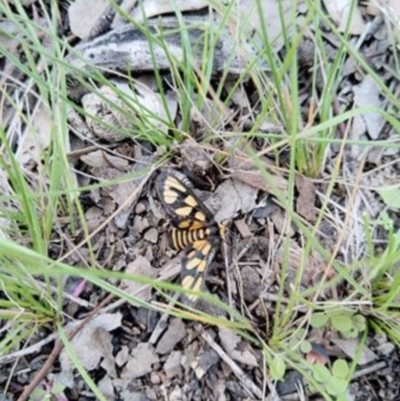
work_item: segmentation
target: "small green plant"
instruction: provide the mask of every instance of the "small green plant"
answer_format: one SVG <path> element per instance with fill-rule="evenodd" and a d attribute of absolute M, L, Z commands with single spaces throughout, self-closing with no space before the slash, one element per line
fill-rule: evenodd
<path fill-rule="evenodd" d="M 334 310 L 332 311 L 322 312 L 318 312 L 313 315 L 310 322 L 311 326 L 316 329 L 324 327 L 330 328 L 340 333 L 347 338 L 355 338 L 362 332 L 366 329 L 366 320 L 364 316 L 345 310 Z"/>
<path fill-rule="evenodd" d="M 286 370 L 286 364 L 283 358 L 279 355 L 275 355 L 273 359 L 271 361 L 269 365 L 271 378 L 275 380 L 282 380 L 285 374 Z"/>
<path fill-rule="evenodd" d="M 348 364 L 345 360 L 341 359 L 337 359 L 332 366 L 330 370 L 325 366 L 321 364 L 316 364 L 311 367 L 313 376 L 317 382 L 322 384 L 326 387 L 327 392 L 333 396 L 338 397 L 337 400 L 347 400 L 347 391 L 349 379 L 348 379 L 350 368 Z"/>
<path fill-rule="evenodd" d="M 46 384 L 43 384 L 42 387 L 38 387 L 33 390 L 29 398 L 29 401 L 45 401 L 49 400 L 57 399 L 62 401 L 67 399 L 64 394 L 65 386 L 59 384 L 52 387 L 50 387 Z"/>

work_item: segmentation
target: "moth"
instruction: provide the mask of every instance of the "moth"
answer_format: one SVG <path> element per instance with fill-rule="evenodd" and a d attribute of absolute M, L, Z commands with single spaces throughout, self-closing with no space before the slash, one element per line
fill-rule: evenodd
<path fill-rule="evenodd" d="M 158 195 L 168 214 L 171 218 L 172 228 L 170 239 L 171 246 L 178 251 L 184 250 L 184 255 L 181 264 L 181 284 L 183 288 L 195 291 L 200 291 L 204 284 L 205 275 L 208 267 L 215 255 L 221 241 L 224 237 L 227 229 L 225 225 L 215 221 L 212 214 L 193 192 L 193 186 L 186 176 L 174 170 L 169 170 L 160 173 L 155 182 L 155 187 Z M 193 294 L 186 296 L 192 302 L 196 302 L 197 296 Z"/>

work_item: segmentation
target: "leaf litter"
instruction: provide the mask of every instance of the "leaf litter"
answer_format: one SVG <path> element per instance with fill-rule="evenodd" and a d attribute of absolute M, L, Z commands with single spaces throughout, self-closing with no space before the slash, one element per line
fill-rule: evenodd
<path fill-rule="evenodd" d="M 141 36 L 131 26 L 121 25 L 121 15 L 115 15 L 110 25 L 117 27 L 101 37 L 90 39 L 91 34 L 99 29 L 102 13 L 77 12 L 84 2 L 75 1 L 69 8 L 70 29 L 76 36 L 87 39 L 76 47 L 92 66 L 106 67 L 113 71 L 140 70 L 139 76 L 129 80 L 129 74 L 111 78 L 109 85 L 99 85 L 81 96 L 70 92 L 71 99 L 80 99 L 84 112 L 69 112 L 71 128 L 71 160 L 78 184 L 89 187 L 81 199 L 98 266 L 155 279 L 164 278 L 164 273 L 170 271 L 170 280 L 179 270 L 179 258 L 161 246 L 168 234 L 167 218 L 152 194 L 149 173 L 163 151 L 151 138 L 147 141 L 134 134 L 145 126 L 149 131 L 170 134 L 172 122 L 179 127 L 182 100 L 176 88 L 161 95 L 154 77 L 147 37 Z M 239 87 L 228 105 L 196 94 L 190 110 L 191 128 L 185 141 L 175 147 L 172 161 L 194 181 L 195 192 L 213 212 L 216 221 L 226 221 L 238 230 L 238 236 L 226 245 L 229 254 L 225 260 L 220 252 L 208 273 L 207 290 L 247 314 L 254 326 L 264 327 L 266 317 L 271 317 L 276 303 L 264 299 L 271 299 L 283 286 L 285 295 L 290 295 L 295 286 L 305 290 L 319 283 L 329 266 L 329 261 L 318 250 L 310 249 L 286 210 L 277 200 L 277 193 L 287 198 L 291 189 L 283 150 L 280 164 L 270 155 L 272 143 L 260 137 L 247 142 L 221 139 L 220 132 L 234 128 L 249 129 L 258 117 L 257 102 L 247 87 Z M 197 322 L 168 316 L 136 304 L 119 303 L 119 312 L 101 314 L 91 319 L 72 340 L 71 344 L 82 365 L 97 378 L 99 387 L 112 400 L 116 393 L 125 399 L 246 399 L 263 399 L 262 389 L 273 383 L 265 376 L 261 352 L 255 345 L 224 326 L 210 327 Z M 339 255 L 345 262 L 359 257 L 355 236 L 362 225 L 362 212 L 369 209 L 374 217 L 384 204 L 396 209 L 393 197 L 377 189 L 377 183 L 385 185 L 397 178 L 395 167 L 381 168 L 380 158 L 374 158 L 379 166 L 360 180 L 358 197 L 351 200 L 360 206 L 355 209 L 346 229 L 343 219 L 354 181 L 349 179 L 355 172 L 351 157 L 362 157 L 361 147 L 350 146 L 343 163 L 342 187 L 334 188 L 324 222 L 327 231 L 345 239 L 349 250 Z M 385 64 L 375 55 L 387 52 L 387 31 L 381 26 L 373 30 L 368 23 L 384 6 L 374 8 L 355 5 L 352 21 L 347 22 L 352 2 L 342 1 L 335 4 L 324 1 L 328 14 L 341 32 L 349 22 L 350 36 L 356 35 L 356 45 L 378 70 Z M 346 75 L 339 89 L 341 99 L 355 107 L 387 108 L 389 103 L 384 100 L 380 88 L 370 74 L 361 74 L 359 64 L 349 56 Z M 41 164 L 40 156 L 50 143 L 51 121 L 46 104 L 26 105 L 39 113 L 32 113 L 34 130 L 41 135 L 33 138 L 27 130 L 18 145 L 19 161 L 32 171 Z M 310 226 L 316 221 L 326 187 L 297 174 L 295 180 L 295 211 Z M 387 134 L 387 124 L 380 113 L 372 111 L 354 117 L 349 135 L 352 139 L 364 139 L 372 144 Z M 322 330 L 312 329 L 321 352 L 330 362 L 343 353 L 351 360 L 356 354 L 357 340 L 333 337 Z M 219 38 L 213 73 L 227 69 L 233 80 L 224 86 L 228 93 L 236 74 L 244 72 L 246 64 L 239 56 L 226 65 L 227 56 L 232 50 L 231 33 L 227 28 Z M 64 349 L 59 356 L 59 372 L 48 378 L 52 382 L 62 382 L 70 396 L 89 390 L 77 377 L 74 366 Z M 152 288 L 125 278 L 120 287 L 140 301 L 159 302 L 165 298 Z M 371 336 L 363 353 L 361 364 L 379 363 L 387 340 Z M 142 10 L 136 2 L 123 2 L 123 7 L 142 20 L 162 12 L 148 0 Z M 84 244 L 65 258 L 68 263 L 81 266 L 83 260 L 89 260 L 90 249 Z M 156 58 L 165 87 L 171 88 L 171 77 L 167 72 L 170 61 L 161 50 Z M 91 284 L 75 293 L 97 305 L 104 294 Z M 165 44 L 172 54 L 181 59 L 183 45 L 179 37 L 165 35 Z M 273 0 L 262 4 L 270 11 L 266 17 L 278 21 L 277 14 L 290 12 L 289 2 L 285 2 L 281 10 Z M 239 6 L 250 14 L 249 33 L 260 29 L 256 10 L 243 0 Z M 312 68 L 315 49 L 308 44 L 302 48 L 301 63 L 305 70 Z M 275 51 L 280 51 L 284 43 L 280 25 L 265 23 L 270 35 L 278 37 L 274 44 Z M 177 19 L 162 17 L 149 23 L 160 30 L 177 27 Z M 74 231 L 67 223 L 64 234 L 73 246 L 80 243 L 84 230 Z M 328 29 L 325 34 L 328 58 L 335 55 L 339 45 Z M 184 16 L 187 22 L 214 25 L 221 23 L 214 13 L 211 18 Z M 285 133 L 265 118 L 260 127 L 260 131 Z M 182 2 L 181 12 L 200 9 L 205 2 Z M 351 389 L 360 395 L 374 387 L 356 381 Z M 85 61 L 72 54 L 66 59 L 75 66 L 86 66 Z M 85 308 L 69 308 L 72 319 L 80 320 Z M 257 39 L 244 47 L 249 55 L 256 55 Z M 387 346 L 394 367 L 399 359 L 397 350 Z M 399 154 L 393 151 L 379 156 L 391 161 Z M 301 90 L 309 84 L 306 72 L 299 81 Z M 15 42 L 7 40 L 6 45 L 11 52 L 18 52 Z M 282 383 L 291 384 L 299 382 L 288 373 Z M 249 156 L 248 149 L 257 154 L 261 169 Z M 394 389 L 388 385 L 385 394 L 386 399 L 393 399 Z M 199 302 L 198 309 L 211 310 L 208 302 Z M 270 68 L 259 59 L 257 67 L 265 72 Z M 215 307 L 212 314 L 219 317 L 228 315 Z M 6 124 L 11 121 L 19 118 L 7 111 Z M 304 112 L 306 116 L 309 93 L 304 93 Z M 114 41 L 123 34 L 129 39 L 115 45 Z M 208 134 L 215 134 L 215 141 L 202 141 Z M 194 43 L 200 39 L 197 32 L 188 37 Z M 389 81 L 392 77 L 386 68 L 382 78 Z M 154 341 L 149 341 L 156 327 L 159 335 Z M 389 374 L 381 373 L 381 380 L 394 379 Z M 331 148 L 333 166 L 338 149 Z M 197 107 L 197 96 L 204 101 L 202 107 Z M 320 88 L 324 85 L 323 76 L 318 76 Z M 325 242 L 332 252 L 336 244 Z M 99 188 L 90 188 L 93 183 L 102 183 Z M 300 4 L 298 10 L 301 16 L 305 6 Z M 200 52 L 194 54 L 194 59 L 201 60 Z M 267 333 L 260 331 L 262 338 L 267 341 Z M 225 158 L 225 163 L 216 163 L 221 156 Z M 393 127 L 390 138 L 398 136 Z M 322 301 L 328 296 L 325 290 L 321 295 Z"/>

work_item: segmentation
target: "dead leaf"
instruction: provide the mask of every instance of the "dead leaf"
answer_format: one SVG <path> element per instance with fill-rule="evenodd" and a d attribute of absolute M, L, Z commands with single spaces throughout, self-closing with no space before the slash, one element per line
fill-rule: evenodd
<path fill-rule="evenodd" d="M 104 194 L 108 194 L 114 201 L 119 206 L 123 204 L 129 196 L 134 192 L 137 187 L 133 180 L 119 183 L 111 186 L 105 187 L 102 190 Z M 115 181 L 119 178 L 126 176 L 126 172 L 123 172 L 114 168 L 110 167 L 102 166 L 104 167 L 97 167 L 92 169 L 91 172 L 94 177 L 100 178 L 104 180 Z"/>
<path fill-rule="evenodd" d="M 11 53 L 15 53 L 20 42 L 22 38 L 23 32 L 18 25 L 14 23 L 10 20 L 4 20 L 0 22 L 0 48 L 1 48 Z"/>
<path fill-rule="evenodd" d="M 239 154 L 229 158 L 229 164 L 231 177 L 247 184 L 255 188 L 257 188 L 265 192 L 273 194 L 275 190 L 271 188 L 267 181 L 259 169 L 257 169 L 252 161 L 245 155 L 241 156 Z M 286 196 L 288 188 L 288 183 L 286 179 L 279 174 L 272 164 L 270 160 L 264 157 L 260 157 L 259 160 L 265 167 L 274 184 L 279 192 Z"/>
<path fill-rule="evenodd" d="M 207 7 L 209 5 L 208 1 L 204 0 L 192 0 L 190 1 L 184 0 L 164 1 L 156 0 L 146 0 L 143 4 L 137 5 L 132 12 L 132 18 L 136 21 L 141 21 L 145 18 L 150 18 L 154 16 L 170 13 L 180 12 L 187 11 L 192 11 Z"/>
<path fill-rule="evenodd" d="M 121 182 L 111 186 L 102 187 L 103 201 L 108 198 L 103 195 L 108 195 L 118 206 L 125 205 L 125 206 L 116 216 L 113 221 L 115 226 L 122 229 L 126 228 L 130 215 L 135 204 L 141 193 L 137 190 L 144 180 L 148 179 L 149 176 L 146 170 L 152 162 L 154 155 L 146 157 L 138 153 L 134 156 L 138 160 L 132 169 L 138 178 L 122 181 L 122 177 L 126 177 L 128 169 L 125 172 L 111 167 L 98 167 L 91 170 L 92 175 L 106 181 L 110 180 L 115 181 L 121 177 Z M 128 198 L 131 202 L 126 202 Z"/>
<path fill-rule="evenodd" d="M 377 83 L 370 75 L 366 75 L 361 83 L 358 85 L 353 86 L 354 96 L 354 104 L 359 107 L 372 107 L 380 109 L 382 108 L 382 102 L 380 99 L 380 89 Z M 355 116 L 353 125 L 361 124 L 358 120 L 361 120 L 368 131 L 369 136 L 374 140 L 378 139 L 383 127 L 385 123 L 385 119 L 377 112 L 370 112 Z M 359 139 L 353 135 L 356 133 L 352 132 L 352 138 Z"/>
<path fill-rule="evenodd" d="M 114 314 L 101 314 L 97 316 L 90 321 L 75 335 L 71 341 L 71 346 L 74 350 L 84 368 L 89 371 L 99 368 L 101 359 L 107 368 L 114 366 L 114 361 L 112 340 L 112 336 L 109 332 L 121 326 L 122 313 L 116 313 Z M 56 377 L 56 382 L 63 384 L 72 389 L 76 384 L 73 373 L 75 366 L 71 360 L 66 350 L 64 348 L 60 355 L 60 360 L 61 372 Z M 114 369 L 110 374 L 116 375 Z"/>
<path fill-rule="evenodd" d="M 247 24 L 247 32 L 251 32 L 250 29 L 255 29 L 258 34 L 253 38 L 259 42 L 258 46 L 262 48 L 262 29 L 266 29 L 268 37 L 270 40 L 273 47 L 276 52 L 280 51 L 284 43 L 284 36 L 282 33 L 282 29 L 288 30 L 289 26 L 284 27 L 281 25 L 287 21 L 287 25 L 289 25 L 290 15 L 292 8 L 292 4 L 291 0 L 284 0 L 280 1 L 272 0 L 263 0 L 258 4 L 252 0 L 241 0 L 237 2 L 239 7 L 240 17 L 237 22 L 241 25 Z M 241 26 L 241 33 L 245 27 Z M 260 15 L 264 15 L 262 21 Z"/>
<path fill-rule="evenodd" d="M 316 210 L 315 206 L 316 198 L 316 189 L 313 183 L 308 179 L 300 175 L 296 175 L 296 187 L 299 192 L 299 195 L 296 200 L 296 210 L 299 215 L 303 217 L 310 222 L 315 222 L 316 218 Z"/>
<path fill-rule="evenodd" d="M 98 151 L 91 152 L 81 156 L 80 159 L 87 165 L 91 167 L 103 167 L 107 166 L 114 167 L 123 171 L 129 164 L 128 160 L 115 156 L 111 155 L 108 153 L 101 150 L 96 150 Z"/>
<path fill-rule="evenodd" d="M 148 129 L 157 129 L 167 134 L 170 127 L 169 118 L 175 119 L 177 108 L 177 102 L 174 94 L 170 91 L 165 93 L 164 100 L 160 94 L 156 92 L 155 83 L 155 78 L 150 79 L 147 75 L 132 81 L 134 85 L 134 91 L 127 82 L 120 79 L 110 80 L 120 93 L 110 86 L 103 86 L 99 89 L 99 93 L 91 93 L 85 94 L 82 98 L 82 104 L 85 111 L 85 118 L 87 125 L 91 128 L 94 135 L 108 142 L 114 142 L 123 140 L 128 136 L 120 130 L 132 131 L 135 130 L 137 124 L 135 118 L 138 118 L 148 126 Z M 164 110 L 166 104 L 168 111 Z"/>
<path fill-rule="evenodd" d="M 232 119 L 234 115 L 232 111 L 222 104 L 220 106 L 216 106 L 215 101 L 207 98 L 201 100 L 201 107 L 200 109 L 195 105 L 200 102 L 196 99 L 200 96 L 193 95 L 192 107 L 190 111 L 191 131 L 195 138 L 202 136 L 205 133 L 214 130 L 223 129 L 226 125 Z"/>
<path fill-rule="evenodd" d="M 370 15 L 383 15 L 385 21 L 387 25 L 390 24 L 393 26 L 393 36 L 398 44 L 400 41 L 400 2 L 397 0 L 370 0 L 368 4 L 367 11 Z"/>
<path fill-rule="evenodd" d="M 271 213 L 270 218 L 275 228 L 279 234 L 283 234 L 291 238 L 292 237 L 294 236 L 295 232 L 293 228 L 289 219 L 289 216 L 282 209 L 278 208 L 276 208 L 272 214 Z"/>
<path fill-rule="evenodd" d="M 203 175 L 210 169 L 212 160 L 211 156 L 206 153 L 203 147 L 192 139 L 186 139 L 180 147 L 180 151 L 184 164 L 188 170 L 198 175 Z"/>
<path fill-rule="evenodd" d="M 338 0 L 334 1 L 328 0 L 322 0 L 329 14 L 334 21 L 338 27 L 339 32 L 344 32 L 346 29 L 350 15 L 350 12 L 352 12 L 350 25 L 349 28 L 349 33 L 355 35 L 359 35 L 363 32 L 365 28 L 365 24 L 362 18 L 360 8 L 357 3 L 353 8 L 353 0 Z"/>
<path fill-rule="evenodd" d="M 87 125 L 95 136 L 107 142 L 116 142 L 124 140 L 127 136 L 122 133 L 121 129 L 131 130 L 135 127 L 132 122 L 126 118 L 126 115 L 122 115 L 118 108 L 126 109 L 125 105 L 112 88 L 107 86 L 103 86 L 99 89 L 99 93 L 89 93 L 84 95 L 81 100 L 85 113 L 85 120 Z M 122 83 L 113 82 L 118 86 L 122 86 Z"/>
<path fill-rule="evenodd" d="M 20 139 L 16 153 L 16 157 L 19 162 L 26 167 L 29 164 L 34 163 L 35 165 L 40 164 L 43 156 L 43 152 L 47 149 L 51 141 L 52 121 L 52 115 L 48 106 L 43 103 L 41 103 L 36 112 L 32 117 L 32 124 L 34 129 L 29 129 L 25 131 L 25 135 Z"/>
<path fill-rule="evenodd" d="M 180 351 L 173 351 L 168 357 L 164 365 L 164 370 L 167 377 L 167 378 L 171 379 L 175 377 L 181 377 L 182 373 L 181 358 L 182 360 L 182 352 Z"/>
<path fill-rule="evenodd" d="M 87 210 L 85 214 L 87 227 L 90 234 L 94 231 L 105 221 L 106 217 L 104 213 L 104 210 L 98 207 L 94 206 Z"/>
<path fill-rule="evenodd" d="M 73 34 L 82 39 L 86 38 L 90 33 L 93 27 L 95 27 L 98 21 L 103 15 L 109 5 L 109 0 L 76 0 L 68 7 L 68 15 L 70 24 L 70 28 Z"/>
<path fill-rule="evenodd" d="M 283 263 L 289 263 L 286 276 L 287 284 L 290 285 L 295 282 L 295 278 L 300 268 L 303 268 L 303 273 L 301 277 L 301 284 L 307 288 L 316 283 L 324 272 L 326 267 L 326 263 L 321 255 L 315 250 L 313 250 L 304 257 L 303 256 L 304 249 L 299 246 L 294 240 L 291 240 L 289 250 L 284 240 L 275 253 L 275 261 L 280 265 Z"/>
<path fill-rule="evenodd" d="M 156 92 L 156 82 L 155 77 L 150 78 L 147 76 L 136 79 L 134 82 L 135 94 L 133 97 L 134 100 L 131 104 L 132 109 L 137 113 L 141 120 L 147 122 L 149 126 L 149 129 L 156 129 L 168 134 L 170 127 L 169 120 L 174 121 L 177 113 L 178 103 L 174 93 L 170 91 L 165 92 L 163 96 L 159 93 Z M 165 104 L 167 105 L 168 111 L 165 110 Z"/>
<path fill-rule="evenodd" d="M 139 255 L 133 262 L 129 263 L 125 271 L 125 272 L 129 274 L 138 275 L 150 278 L 154 278 L 158 275 L 158 270 L 153 268 L 149 261 L 145 258 Z M 126 285 L 126 292 L 135 296 L 142 300 L 147 301 L 151 300 L 151 287 L 141 283 L 132 281 L 133 280 L 124 279 L 122 282 L 125 287 Z"/>
<path fill-rule="evenodd" d="M 233 169 L 235 170 L 231 170 L 231 177 L 246 183 L 251 186 L 272 194 L 274 194 L 274 190 L 270 187 L 266 180 L 260 171 L 256 170 Z M 286 192 L 288 187 L 287 180 L 280 176 L 274 175 L 273 179 L 278 190 Z"/>
<path fill-rule="evenodd" d="M 136 348 L 131 351 L 130 357 L 127 364 L 122 370 L 121 374 L 121 378 L 125 381 L 126 385 L 132 382 L 132 380 L 143 376 L 147 374 L 152 372 L 153 368 L 152 365 L 159 362 L 159 359 L 155 352 L 153 347 L 147 343 L 139 343 Z"/>
<path fill-rule="evenodd" d="M 349 357 L 353 360 L 355 359 L 357 354 L 359 350 L 359 341 L 356 339 L 342 339 L 335 336 L 331 336 L 330 340 L 335 344 Z M 377 360 L 377 355 L 367 347 L 363 347 L 361 354 L 357 356 L 357 363 L 360 365 L 364 365 Z"/>
<path fill-rule="evenodd" d="M 226 91 L 231 94 L 231 101 L 235 106 L 241 110 L 249 111 L 247 115 L 241 116 L 240 121 L 240 126 L 244 126 L 250 130 L 256 118 L 255 110 L 252 110 L 251 101 L 249 97 L 250 94 L 248 93 L 243 85 L 237 85 L 237 80 L 227 80 L 224 85 Z M 235 115 L 231 111 L 231 116 Z"/>
<path fill-rule="evenodd" d="M 258 366 L 257 358 L 250 347 L 249 343 L 245 342 L 236 334 L 231 330 L 225 327 L 220 326 L 218 331 L 222 346 L 226 352 L 232 359 L 242 363 L 246 365 L 254 367 Z"/>
<path fill-rule="evenodd" d="M 255 188 L 245 183 L 236 180 L 228 179 L 221 184 L 214 193 L 211 198 L 206 204 L 218 204 L 218 210 L 214 217 L 216 221 L 231 221 L 239 213 L 248 213 L 256 207 L 256 201 L 258 190 Z"/>
<path fill-rule="evenodd" d="M 171 352 L 174 348 L 177 343 L 183 339 L 186 335 L 186 329 L 181 319 L 177 318 L 173 318 L 168 326 L 167 330 L 161 338 L 157 345 L 156 350 L 157 354 L 166 354 Z"/>

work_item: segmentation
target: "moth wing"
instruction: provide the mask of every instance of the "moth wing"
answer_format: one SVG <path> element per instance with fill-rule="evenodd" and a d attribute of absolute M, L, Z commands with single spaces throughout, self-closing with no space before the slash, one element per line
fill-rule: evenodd
<path fill-rule="evenodd" d="M 206 223 L 212 221 L 213 217 L 211 213 L 193 192 L 191 182 L 183 175 L 173 170 L 169 170 L 160 173 L 156 180 L 155 186 L 159 197 L 166 209 L 168 214 L 173 217 L 178 221 L 182 222 L 187 221 L 197 221 Z"/>
<path fill-rule="evenodd" d="M 182 259 L 181 280 L 181 284 L 183 288 L 197 292 L 201 291 L 204 285 L 206 273 L 208 267 L 215 255 L 218 244 L 218 238 L 206 238 L 208 239 L 192 242 L 194 243 L 189 244 Z M 189 301 L 194 302 L 198 299 L 196 294 L 186 294 L 185 297 L 189 299 Z"/>

